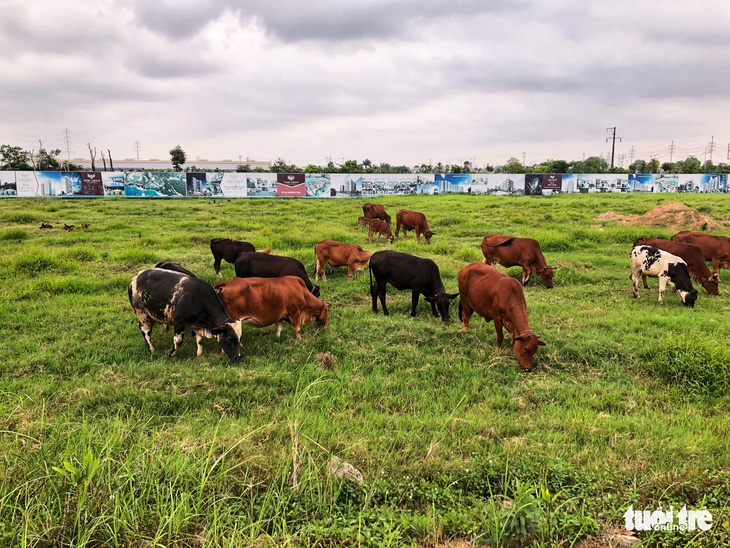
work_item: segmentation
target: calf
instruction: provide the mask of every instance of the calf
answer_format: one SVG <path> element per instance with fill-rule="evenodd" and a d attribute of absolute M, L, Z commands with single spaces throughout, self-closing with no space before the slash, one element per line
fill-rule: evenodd
<path fill-rule="evenodd" d="M 292 258 L 273 255 L 257 253 L 242 253 L 235 262 L 235 272 L 237 277 L 245 278 L 254 277 L 272 278 L 291 275 L 301 278 L 304 282 L 307 288 L 315 297 L 319 297 L 320 293 L 319 286 L 312 284 L 306 272 L 304 265 L 296 259 Z"/>
<path fill-rule="evenodd" d="M 386 211 L 383 205 L 371 203 L 367 203 L 362 206 L 363 214 L 366 219 L 379 219 L 390 225 L 391 221 L 391 217 Z"/>
<path fill-rule="evenodd" d="M 730 238 L 723 236 L 717 236 L 700 232 L 686 231 L 682 231 L 672 236 L 671 241 L 690 243 L 698 246 L 703 250 L 705 261 L 712 261 L 713 269 L 713 274 L 717 275 L 719 280 L 719 272 L 720 268 L 730 269 Z"/>
<path fill-rule="evenodd" d="M 42 229 L 51 229 L 54 227 L 50 224 L 46 223 L 42 223 L 40 227 Z"/>
<path fill-rule="evenodd" d="M 222 259 L 229 263 L 234 264 L 236 260 L 242 253 L 249 252 L 256 252 L 255 247 L 250 242 L 239 241 L 228 238 L 215 238 L 210 241 L 210 248 L 214 258 L 214 267 L 217 277 L 221 277 L 220 268 Z M 271 250 L 262 250 L 261 253 L 269 253 Z"/>
<path fill-rule="evenodd" d="M 631 273 L 630 278 L 633 283 L 633 297 L 639 298 L 638 286 L 641 276 L 657 277 L 659 281 L 659 304 L 664 304 L 663 293 L 668 285 L 678 293 L 682 301 L 686 306 L 693 307 L 699 293 L 692 286 L 687 265 L 681 258 L 668 252 L 652 247 L 644 245 L 633 247 L 631 254 Z"/>
<path fill-rule="evenodd" d="M 316 244 L 314 249 L 315 253 L 315 282 L 321 276 L 322 280 L 326 282 L 326 269 L 327 263 L 333 267 L 347 266 L 348 279 L 351 279 L 354 271 L 361 271 L 365 269 L 370 257 L 370 252 L 363 250 L 361 246 L 353 244 L 347 244 L 331 240 L 324 240 Z"/>
<path fill-rule="evenodd" d="M 218 283 L 215 288 L 224 306 L 231 317 L 253 327 L 264 327 L 275 324 L 277 328 L 276 334 L 279 338 L 285 321 L 290 322 L 295 332 L 297 339 L 301 339 L 300 326 L 315 321 L 321 326 L 326 327 L 330 308 L 330 304 L 313 296 L 299 276 L 284 276 L 276 278 L 236 278 Z"/>
<path fill-rule="evenodd" d="M 666 251 L 683 259 L 687 264 L 691 279 L 701 284 L 708 294 L 713 295 L 719 295 L 719 275 L 711 273 L 704 258 L 704 252 L 699 246 L 692 244 L 656 238 L 640 238 L 633 243 L 634 247 L 641 245 L 645 245 Z M 646 275 L 642 275 L 644 286 L 647 290 Z"/>
<path fill-rule="evenodd" d="M 396 212 L 396 227 L 395 236 L 398 236 L 399 230 L 403 229 L 403 237 L 406 238 L 408 230 L 415 230 L 416 235 L 416 239 L 420 244 L 420 238 L 422 234 L 429 245 L 431 238 L 435 233 L 430 230 L 424 214 L 422 213 L 403 209 Z"/>
<path fill-rule="evenodd" d="M 519 282 L 491 266 L 480 263 L 473 263 L 459 270 L 458 281 L 460 299 L 459 308 L 459 319 L 463 321 L 463 331 L 468 330 L 471 317 L 474 311 L 488 322 L 494 320 L 497 337 L 498 347 L 502 349 L 503 337 L 503 326 L 507 328 L 515 355 L 522 370 L 530 372 L 532 368 L 532 359 L 539 347 L 546 345 L 530 329 L 523 290 Z"/>
<path fill-rule="evenodd" d="M 523 270 L 522 284 L 527 285 L 533 273 L 538 274 L 546 288 L 553 288 L 554 269 L 548 266 L 538 242 L 533 239 L 494 234 L 484 236 L 481 246 L 484 257 L 483 263 L 490 265 L 498 263 L 505 267 L 521 266 Z"/>
<path fill-rule="evenodd" d="M 381 235 L 386 237 L 387 241 L 390 243 L 392 243 L 394 239 L 393 235 L 388 224 L 378 219 L 370 219 L 367 223 L 369 228 L 368 233 L 368 240 L 372 241 L 373 234 L 378 233 L 378 242 L 380 239 Z"/>
<path fill-rule="evenodd" d="M 436 318 L 440 314 L 443 321 L 449 321 L 449 309 L 450 301 L 459 295 L 446 293 L 437 265 L 430 259 L 420 258 L 404 253 L 387 250 L 374 253 L 371 258 L 369 267 L 370 275 L 370 289 L 373 312 L 378 313 L 377 300 L 379 296 L 384 315 L 389 315 L 385 300 L 387 283 L 389 283 L 399 290 L 411 289 L 412 293 L 412 302 L 411 317 L 416 316 L 416 309 L 420 294 L 431 305 L 432 313 Z M 376 278 L 373 284 L 373 274 Z"/>
<path fill-rule="evenodd" d="M 203 352 L 202 341 L 203 337 L 216 338 L 221 348 L 233 362 L 240 358 L 240 322 L 235 322 L 231 319 L 218 298 L 213 287 L 204 280 L 176 271 L 159 268 L 151 268 L 139 272 L 131 281 L 128 288 L 128 294 L 131 305 L 139 321 L 139 327 L 151 353 L 155 353 L 150 334 L 155 323 L 174 327 L 173 347 L 170 356 L 176 356 L 183 339 L 184 332 L 189 329 L 195 333 L 197 346 L 197 356 L 201 356 Z"/>
<path fill-rule="evenodd" d="M 363 216 L 359 216 L 358 219 L 356 227 L 358 229 L 368 225 L 368 223 L 369 219 Z"/>

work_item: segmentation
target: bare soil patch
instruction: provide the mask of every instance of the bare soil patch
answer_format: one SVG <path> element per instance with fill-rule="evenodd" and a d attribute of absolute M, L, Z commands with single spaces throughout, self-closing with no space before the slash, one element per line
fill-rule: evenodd
<path fill-rule="evenodd" d="M 612 220 L 631 225 L 648 226 L 660 226 L 674 229 L 703 230 L 715 230 L 724 228 L 721 223 L 709 216 L 701 213 L 685 204 L 674 202 L 669 202 L 658 206 L 641 215 L 624 215 L 608 211 L 598 216 L 595 220 Z"/>

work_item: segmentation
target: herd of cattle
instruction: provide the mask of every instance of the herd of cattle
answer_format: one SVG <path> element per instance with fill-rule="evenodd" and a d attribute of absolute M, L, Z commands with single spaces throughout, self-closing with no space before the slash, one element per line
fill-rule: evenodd
<path fill-rule="evenodd" d="M 197 357 L 203 354 L 202 338 L 215 338 L 231 360 L 239 360 L 242 324 L 260 328 L 276 324 L 278 338 L 285 322 L 290 322 L 299 340 L 301 325 L 313 322 L 326 327 L 331 304 L 320 298 L 320 287 L 311 282 L 303 264 L 296 259 L 271 254 L 271 250 L 257 250 L 251 243 L 216 237 L 210 243 L 216 275 L 220 277 L 221 260 L 234 264 L 236 277 L 212 286 L 177 263 L 165 261 L 138 273 L 128 285 L 129 299 L 150 352 L 155 352 L 149 335 L 155 322 L 174 329 L 172 356 L 176 356 L 185 332 L 190 329 L 196 336 Z M 385 315 L 389 314 L 386 304 L 386 288 L 388 283 L 399 290 L 412 290 L 411 316 L 415 316 L 420 295 L 430 304 L 433 315 L 448 322 L 450 301 L 459 296 L 458 314 L 464 330 L 468 330 L 472 313 L 494 322 L 499 348 L 503 342 L 503 328 L 507 329 L 520 369 L 531 372 L 533 356 L 544 343 L 530 330 L 523 288 L 535 273 L 547 288 L 553 288 L 554 268 L 548 266 L 537 240 L 489 233 L 482 241 L 483 262 L 468 264 L 458 272 L 458 293 L 447 294 L 437 265 L 432 260 L 390 250 L 383 250 L 371 254 L 358 245 L 326 240 L 315 244 L 315 281 L 326 281 L 326 266 L 347 266 L 348 279 L 369 265 L 372 311 L 378 313 L 378 298 Z M 712 295 L 718 295 L 719 268 L 730 269 L 730 238 L 683 230 L 670 239 L 641 238 L 634 243 L 630 258 L 634 297 L 639 298 L 638 285 L 640 277 L 647 289 L 646 276 L 659 278 L 659 304 L 667 285 L 676 291 L 686 306 L 693 306 L 699 293 L 692 286 L 693 279 Z M 395 237 L 390 230 L 391 218 L 382 205 L 368 203 L 363 206 L 364 216 L 358 219 L 358 226 L 369 226 L 368 239 L 372 240 L 373 234 L 384 235 L 391 243 L 402 229 L 405 236 L 410 229 L 429 244 L 433 234 L 423 213 L 406 210 L 397 211 Z M 498 263 L 505 267 L 522 267 L 522 284 L 491 265 Z M 707 261 L 712 261 L 713 271 L 708 270 Z"/>

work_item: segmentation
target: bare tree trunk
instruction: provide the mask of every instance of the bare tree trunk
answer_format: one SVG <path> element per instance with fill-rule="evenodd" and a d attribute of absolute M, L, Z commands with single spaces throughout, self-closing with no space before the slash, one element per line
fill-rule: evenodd
<path fill-rule="evenodd" d="M 114 171 L 113 164 L 113 162 L 110 150 L 111 149 L 107 149 L 109 159 L 110 163 L 110 171 Z"/>
<path fill-rule="evenodd" d="M 90 155 L 91 159 L 91 171 L 96 171 L 95 166 L 96 149 L 94 146 L 93 151 L 90 143 L 86 143 L 89 150 Z"/>
<path fill-rule="evenodd" d="M 107 171 L 106 164 L 106 159 L 104 154 L 103 153 L 103 149 L 101 152 L 101 157 L 103 162 L 104 168 L 105 173 Z"/>

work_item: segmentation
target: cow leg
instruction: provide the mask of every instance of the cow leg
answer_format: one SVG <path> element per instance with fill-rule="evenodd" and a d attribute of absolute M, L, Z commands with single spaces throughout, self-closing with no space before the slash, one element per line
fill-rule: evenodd
<path fill-rule="evenodd" d="M 320 271 L 320 263 L 319 259 L 315 254 L 315 281 L 319 281 Z"/>
<path fill-rule="evenodd" d="M 470 321 L 473 311 L 469 304 L 462 299 L 459 304 L 459 317 L 463 323 L 462 330 L 466 332 L 469 328 Z"/>
<path fill-rule="evenodd" d="M 218 255 L 214 253 L 214 267 L 216 275 L 219 278 L 223 277 L 222 276 L 220 272 L 221 262 L 223 257 L 222 255 Z"/>
<path fill-rule="evenodd" d="M 378 296 L 379 296 L 384 315 L 387 316 L 389 315 L 389 311 L 387 310 L 386 303 L 386 290 L 387 282 L 382 284 L 382 287 L 379 283 L 377 287 Z"/>
<path fill-rule="evenodd" d="M 289 313 L 289 318 L 292 326 L 295 332 L 296 337 L 299 341 L 302 338 L 300 332 L 301 327 L 302 319 L 300 312 L 295 310 Z"/>
<path fill-rule="evenodd" d="M 418 291 L 414 290 L 412 292 L 412 305 L 411 316 L 414 317 L 416 316 L 416 310 L 420 294 Z"/>
<path fill-rule="evenodd" d="M 647 277 L 645 273 L 642 273 L 642 275 L 643 285 L 645 289 L 649 289 L 647 282 Z"/>
<path fill-rule="evenodd" d="M 279 339 L 283 328 L 283 320 L 282 322 L 281 320 L 276 322 L 276 335 Z"/>
<path fill-rule="evenodd" d="M 523 269 L 522 278 L 522 285 L 525 286 L 528 284 L 531 277 L 532 272 L 529 266 L 524 266 L 523 264 L 522 269 Z"/>
<path fill-rule="evenodd" d="M 435 301 L 431 301 L 430 303 L 433 316 L 438 318 L 439 317 L 439 313 L 437 311 Z"/>
<path fill-rule="evenodd" d="M 639 297 L 639 290 L 638 292 L 639 283 L 638 285 L 640 274 L 638 271 L 636 272 L 632 270 L 631 274 L 630 275 L 630 279 L 632 282 L 632 293 L 634 297 L 638 299 Z"/>
<path fill-rule="evenodd" d="M 663 305 L 664 303 L 663 299 L 663 295 L 666 289 L 667 282 L 669 281 L 668 277 L 659 275 L 659 297 L 658 302 Z"/>
<path fill-rule="evenodd" d="M 196 331 L 195 334 L 196 345 L 197 345 L 196 357 L 201 357 L 203 354 L 203 341 L 204 337 L 202 333 Z"/>
<path fill-rule="evenodd" d="M 504 336 L 503 331 L 503 322 L 500 316 L 496 316 L 493 318 L 497 337 L 498 348 L 502 349 Z"/>
<path fill-rule="evenodd" d="M 353 274 L 354 270 L 354 265 L 348 265 L 347 276 L 348 274 L 348 279 L 352 279 Z"/>
<path fill-rule="evenodd" d="M 175 325 L 175 332 L 173 338 L 173 348 L 168 357 L 177 357 L 177 353 L 183 341 L 184 331 L 184 326 L 182 329 Z"/>
<path fill-rule="evenodd" d="M 150 336 L 152 328 L 155 322 L 150 316 L 144 313 L 140 312 L 137 315 L 139 322 L 139 328 L 142 334 L 144 339 L 148 346 L 150 350 L 151 354 L 154 353 L 154 348 L 151 342 L 151 338 Z"/>
<path fill-rule="evenodd" d="M 722 261 L 718 259 L 712 259 L 713 273 L 714 276 L 715 274 L 719 280 L 719 272 L 722 265 Z"/>

